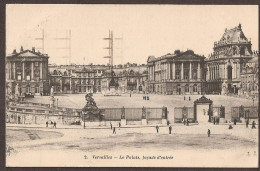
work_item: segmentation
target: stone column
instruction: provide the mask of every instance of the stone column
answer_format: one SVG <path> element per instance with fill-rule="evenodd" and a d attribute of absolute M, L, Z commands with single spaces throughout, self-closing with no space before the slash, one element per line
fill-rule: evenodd
<path fill-rule="evenodd" d="M 232 66 L 232 79 L 236 78 L 235 77 L 235 67 L 234 63 L 231 64 L 234 64 L 230 66 Z"/>
<path fill-rule="evenodd" d="M 190 61 L 190 65 L 189 76 L 190 81 L 192 78 L 192 68 L 191 63 Z"/>
<path fill-rule="evenodd" d="M 14 80 L 16 80 L 16 63 L 14 61 Z"/>
<path fill-rule="evenodd" d="M 153 66 L 153 79 L 155 82 L 155 76 L 154 72 L 155 70 L 155 66 Z"/>
<path fill-rule="evenodd" d="M 201 76 L 200 71 L 200 62 L 198 63 L 197 76 L 197 77 L 199 81 Z"/>
<path fill-rule="evenodd" d="M 209 66 L 207 64 L 207 69 L 206 78 L 207 82 L 210 78 L 210 73 Z"/>
<path fill-rule="evenodd" d="M 224 62 L 223 67 L 223 78 L 226 79 L 226 66 Z"/>
<path fill-rule="evenodd" d="M 170 74 L 171 76 L 170 71 L 171 73 L 170 66 L 172 64 L 168 63 L 167 63 L 168 66 L 167 67 L 168 71 L 167 69 L 167 79 L 170 80 Z"/>
<path fill-rule="evenodd" d="M 31 65 L 31 80 L 35 79 L 34 78 L 34 62 L 32 62 Z"/>
<path fill-rule="evenodd" d="M 237 78 L 237 64 L 236 62 L 234 66 L 235 68 L 235 73 L 234 78 Z"/>
<path fill-rule="evenodd" d="M 40 81 L 42 78 L 42 62 L 40 62 Z"/>
<path fill-rule="evenodd" d="M 172 72 L 173 68 L 172 67 L 172 63 L 170 63 L 169 66 L 169 70 L 170 80 L 173 80 L 173 76 Z"/>
<path fill-rule="evenodd" d="M 175 63 L 173 61 L 172 66 L 172 75 L 174 81 L 175 79 Z"/>
<path fill-rule="evenodd" d="M 22 80 L 25 80 L 25 72 L 24 69 L 25 71 L 24 62 L 22 62 L 22 63 L 22 78 L 23 76 Z"/>
<path fill-rule="evenodd" d="M 181 80 L 183 80 L 183 61 L 181 64 Z"/>
<path fill-rule="evenodd" d="M 237 70 L 238 70 L 237 74 L 237 78 L 240 79 L 240 71 L 241 73 L 240 68 L 240 63 L 238 63 L 238 65 L 236 66 L 238 66 Z"/>

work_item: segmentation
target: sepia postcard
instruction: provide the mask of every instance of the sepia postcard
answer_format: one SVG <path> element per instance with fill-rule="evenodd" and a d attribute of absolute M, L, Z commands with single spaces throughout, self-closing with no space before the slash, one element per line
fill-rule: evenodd
<path fill-rule="evenodd" d="M 258 5 L 252 5 L 134 5 L 54 4 L 6 4 L 5 104 L 6 142 L 6 167 L 201 167 L 210 167 L 255 168 L 259 167 L 258 131 L 259 127 L 258 113 L 259 79 Z"/>

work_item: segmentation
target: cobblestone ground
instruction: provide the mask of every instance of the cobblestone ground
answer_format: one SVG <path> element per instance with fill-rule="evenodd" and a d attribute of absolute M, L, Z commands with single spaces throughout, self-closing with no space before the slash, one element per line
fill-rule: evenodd
<path fill-rule="evenodd" d="M 116 128 L 116 135 L 107 127 L 96 129 L 77 127 L 44 128 L 44 125 L 39 127 L 35 126 L 31 127 L 23 125 L 17 126 L 7 125 L 7 144 L 12 150 L 7 156 L 7 166 L 132 166 L 144 166 L 149 167 L 153 166 L 162 167 L 201 167 L 205 166 L 216 167 L 256 167 L 258 156 L 258 129 L 245 128 L 245 125 L 235 125 L 233 129 L 229 130 L 227 125 L 216 125 L 205 123 L 204 124 L 185 126 L 181 124 L 172 124 L 173 130 L 172 134 L 168 134 L 168 127 L 160 127 L 158 135 L 154 127 L 124 128 Z M 145 101 L 142 94 L 132 94 L 131 99 L 128 93 L 118 97 L 105 97 L 100 94 L 93 94 L 98 107 L 102 108 L 111 107 L 158 107 L 167 106 L 170 114 L 173 114 L 174 107 L 189 106 L 193 106 L 193 101 L 202 96 L 198 95 L 191 95 L 191 101 L 187 100 L 189 96 L 186 96 L 186 100 L 181 96 L 149 95 L 150 101 Z M 218 106 L 222 105 L 226 107 L 226 115 L 230 116 L 230 111 L 232 106 L 253 106 L 252 100 L 216 95 L 205 95 L 212 100 L 214 106 Z M 57 96 L 60 107 L 82 108 L 85 104 L 84 94 L 71 94 Z M 49 97 L 37 96 L 29 101 L 49 104 Z M 207 129 L 211 129 L 211 137 L 207 136 Z"/>
<path fill-rule="evenodd" d="M 158 107 L 167 106 L 169 113 L 169 115 L 173 115 L 174 107 L 182 107 L 184 106 L 189 107 L 193 107 L 194 103 L 193 102 L 197 99 L 201 97 L 201 95 L 190 95 L 191 99 L 189 102 L 188 97 L 190 96 L 185 96 L 187 100 L 184 100 L 184 96 L 180 95 L 157 95 L 153 94 L 149 95 L 150 101 L 143 100 L 143 94 L 132 94 L 130 99 L 130 94 L 122 94 L 122 96 L 105 96 L 101 94 L 94 94 L 93 97 L 96 102 L 98 107 L 103 108 L 111 107 L 118 108 L 123 107 L 121 106 L 128 107 Z M 242 105 L 247 106 L 253 106 L 253 102 L 252 99 L 247 99 L 235 97 L 218 95 L 207 95 L 205 96 L 213 101 L 213 106 L 220 106 L 222 105 L 226 107 L 225 112 L 228 120 L 231 116 L 231 107 L 240 106 Z M 85 94 L 62 94 L 64 95 L 55 96 L 55 98 L 58 98 L 58 106 L 63 107 L 76 108 L 80 109 L 84 107 L 85 103 Z M 39 103 L 44 103 L 49 104 L 49 97 L 45 96 L 37 96 L 31 99 L 26 100 L 29 101 Z M 258 101 L 254 101 L 254 105 L 258 105 Z"/>
<path fill-rule="evenodd" d="M 192 126 L 174 125 L 172 134 L 169 134 L 168 127 L 160 127 L 158 134 L 154 127 L 138 128 L 116 128 L 116 134 L 113 134 L 111 129 L 107 128 L 101 129 L 68 129 L 62 128 L 58 129 L 50 128 L 29 128 L 7 127 L 7 144 L 17 152 L 7 157 L 7 166 L 143 166 L 170 166 L 187 167 L 191 166 L 240 167 L 250 167 L 257 166 L 257 159 L 258 153 L 257 144 L 258 130 L 247 128 L 243 125 L 235 125 L 233 130 L 229 130 L 227 125 L 219 125 L 206 124 Z M 211 129 L 211 136 L 207 137 L 207 129 Z M 111 156 L 113 159 L 104 159 L 104 155 Z M 173 159 L 164 159 L 159 157 L 163 157 L 167 156 Z M 143 156 L 150 156 L 143 161 Z M 126 158 L 120 160 L 120 156 Z M 150 157 L 155 155 L 157 159 Z M 141 159 L 133 159 L 138 156 Z M 34 138 L 31 138 L 33 133 Z"/>

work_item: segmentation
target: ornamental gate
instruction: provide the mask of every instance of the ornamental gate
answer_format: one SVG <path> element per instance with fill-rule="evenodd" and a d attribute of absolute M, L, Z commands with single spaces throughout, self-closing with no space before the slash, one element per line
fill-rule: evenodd
<path fill-rule="evenodd" d="M 213 109 L 212 105 L 213 101 L 207 98 L 203 95 L 203 96 L 195 101 L 194 102 L 194 112 L 195 122 L 211 122 L 212 120 L 213 113 Z"/>

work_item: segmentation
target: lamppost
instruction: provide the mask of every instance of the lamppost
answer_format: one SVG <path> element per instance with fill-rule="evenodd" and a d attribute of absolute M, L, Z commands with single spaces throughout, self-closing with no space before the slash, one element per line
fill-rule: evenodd
<path fill-rule="evenodd" d="M 85 123 L 85 112 L 83 112 L 83 116 L 84 126 L 84 130 L 86 126 Z"/>

